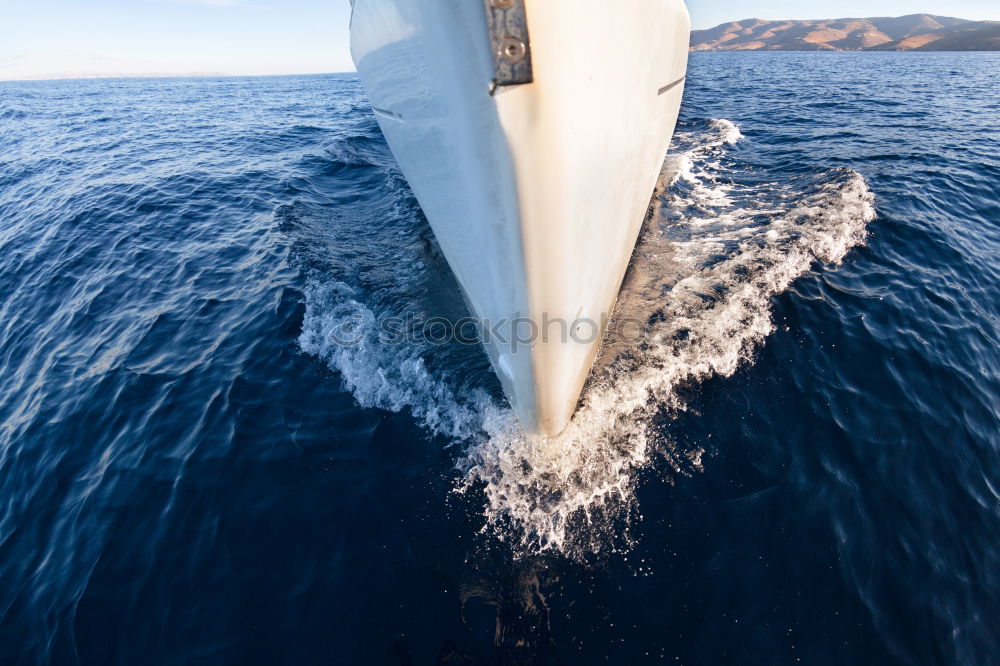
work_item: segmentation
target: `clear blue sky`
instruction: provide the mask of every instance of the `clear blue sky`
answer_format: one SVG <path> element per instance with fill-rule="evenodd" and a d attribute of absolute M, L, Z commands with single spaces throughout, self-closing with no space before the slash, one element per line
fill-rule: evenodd
<path fill-rule="evenodd" d="M 0 79 L 58 75 L 166 73 L 278 74 L 347 71 L 353 69 L 347 48 L 349 0 L 0 0 Z M 1000 19 L 1000 3 L 996 0 L 953 0 L 945 4 L 923 0 L 879 0 L 832 2 L 805 0 L 688 0 L 695 27 L 702 28 L 749 17 L 795 19 L 898 15 L 925 12 L 975 19 Z"/>

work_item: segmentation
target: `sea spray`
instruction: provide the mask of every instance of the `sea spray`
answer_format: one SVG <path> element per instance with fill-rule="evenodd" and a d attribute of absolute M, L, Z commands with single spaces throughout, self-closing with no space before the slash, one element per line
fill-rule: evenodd
<path fill-rule="evenodd" d="M 659 458 L 673 473 L 688 474 L 700 469 L 702 450 L 680 448 L 653 426 L 655 416 L 687 408 L 680 388 L 717 375 L 727 377 L 752 359 L 754 349 L 773 331 L 771 300 L 818 262 L 836 266 L 851 248 L 865 241 L 866 224 L 875 217 L 874 198 L 861 175 L 846 169 L 830 170 L 784 184 L 738 178 L 750 169 L 727 152 L 743 137 L 738 127 L 728 120 L 712 120 L 692 129 L 679 128 L 674 144 L 682 149 L 667 159 L 656 209 L 646 224 L 616 308 L 615 318 L 639 318 L 647 322 L 638 338 L 607 341 L 572 422 L 559 437 L 545 438 L 524 434 L 506 404 L 484 391 L 464 391 L 428 369 L 425 359 L 431 350 L 416 345 L 403 349 L 381 343 L 375 331 L 379 314 L 344 283 L 316 280 L 309 286 L 300 346 L 328 362 L 362 406 L 409 412 L 430 431 L 462 444 L 457 492 L 481 492 L 484 499 L 484 530 L 510 543 L 520 555 L 552 550 L 579 557 L 603 550 L 627 547 L 629 522 L 639 515 L 633 498 L 638 471 Z M 331 333 L 349 318 L 363 328 L 360 345 L 344 346 L 331 342 Z"/>

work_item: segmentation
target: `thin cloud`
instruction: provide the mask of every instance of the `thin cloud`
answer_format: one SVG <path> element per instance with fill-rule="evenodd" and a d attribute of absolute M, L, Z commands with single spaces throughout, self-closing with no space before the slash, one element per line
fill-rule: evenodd
<path fill-rule="evenodd" d="M 8 68 L 16 65 L 28 57 L 30 53 L 19 53 L 8 56 L 0 56 L 0 68 Z M 11 0 L 0 0 L 0 3 L 7 2 Z"/>

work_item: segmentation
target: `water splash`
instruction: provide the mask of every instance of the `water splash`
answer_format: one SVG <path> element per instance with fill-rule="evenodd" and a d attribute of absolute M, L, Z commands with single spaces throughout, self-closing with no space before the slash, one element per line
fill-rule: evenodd
<path fill-rule="evenodd" d="M 866 224 L 875 217 L 874 198 L 861 175 L 846 169 L 828 171 L 788 183 L 761 183 L 758 178 L 744 178 L 750 171 L 728 152 L 743 137 L 738 127 L 727 120 L 711 120 L 699 127 L 678 130 L 674 145 L 682 148 L 666 164 L 658 193 L 659 206 L 648 222 L 621 293 L 615 317 L 644 318 L 648 324 L 637 339 L 607 341 L 577 412 L 567 429 L 557 438 L 530 437 L 521 431 L 509 409 L 484 392 L 463 392 L 426 368 L 427 349 L 384 348 L 367 332 L 364 344 L 350 349 L 329 344 L 329 332 L 350 314 L 372 330 L 378 314 L 354 299 L 348 286 L 315 284 L 308 290 L 302 349 L 320 356 L 336 369 L 362 405 L 395 410 L 407 409 L 431 431 L 465 443 L 457 491 L 482 491 L 486 531 L 511 543 L 520 555 L 555 550 L 575 557 L 628 545 L 628 524 L 639 514 L 633 498 L 638 471 L 659 457 L 676 473 L 689 474 L 701 468 L 701 450 L 681 450 L 653 426 L 655 416 L 687 408 L 679 388 L 717 376 L 729 376 L 752 359 L 753 350 L 773 331 L 771 300 L 818 262 L 836 266 L 851 248 L 865 241 Z"/>
<path fill-rule="evenodd" d="M 459 401 L 455 388 L 431 372 L 424 357 L 425 349 L 417 346 L 388 345 L 382 342 L 376 312 L 359 300 L 357 290 L 339 281 L 314 281 L 307 288 L 304 322 L 299 344 L 303 351 L 318 356 L 339 373 L 344 386 L 362 407 L 383 409 L 395 412 L 407 410 L 433 434 L 460 441 L 471 440 L 479 434 L 484 417 L 500 409 L 485 391 L 474 391 Z M 350 337 L 350 345 L 336 342 Z"/>

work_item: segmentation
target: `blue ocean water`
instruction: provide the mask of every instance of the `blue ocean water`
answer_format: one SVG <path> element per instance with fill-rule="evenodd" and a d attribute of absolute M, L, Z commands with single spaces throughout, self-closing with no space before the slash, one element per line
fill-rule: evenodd
<path fill-rule="evenodd" d="M 648 321 L 642 339 L 607 347 L 568 435 L 556 443 L 533 441 L 517 431 L 482 352 L 467 344 L 383 343 L 373 326 L 384 317 L 462 317 L 462 298 L 353 76 L 0 82 L 0 663 L 425 664 L 988 664 L 1000 653 L 1000 115 L 999 54 L 727 54 L 694 54 L 678 132 L 616 316 Z M 332 336 L 347 320 L 360 327 L 351 345 Z"/>

